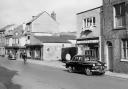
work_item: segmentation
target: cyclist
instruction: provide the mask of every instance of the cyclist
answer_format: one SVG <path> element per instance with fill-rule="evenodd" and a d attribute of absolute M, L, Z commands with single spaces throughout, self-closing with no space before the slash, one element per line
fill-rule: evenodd
<path fill-rule="evenodd" d="M 24 61 L 25 64 L 27 60 L 27 55 L 25 51 L 22 53 L 22 57 Z"/>

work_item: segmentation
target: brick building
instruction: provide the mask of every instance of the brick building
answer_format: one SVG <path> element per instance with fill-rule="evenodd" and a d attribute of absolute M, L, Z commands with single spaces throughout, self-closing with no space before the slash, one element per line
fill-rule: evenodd
<path fill-rule="evenodd" d="M 104 61 L 105 61 L 107 65 L 107 69 L 111 71 L 117 72 L 128 73 L 128 13 L 127 9 L 128 5 L 128 0 L 103 0 L 103 14 L 102 12 L 103 17 L 103 21 L 102 23 L 103 27 L 104 43 Z"/>

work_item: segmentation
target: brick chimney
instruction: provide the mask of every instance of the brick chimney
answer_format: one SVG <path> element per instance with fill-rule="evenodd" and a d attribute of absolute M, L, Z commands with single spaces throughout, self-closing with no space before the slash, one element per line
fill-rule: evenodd
<path fill-rule="evenodd" d="M 56 13 L 54 11 L 51 13 L 51 17 L 56 21 Z"/>

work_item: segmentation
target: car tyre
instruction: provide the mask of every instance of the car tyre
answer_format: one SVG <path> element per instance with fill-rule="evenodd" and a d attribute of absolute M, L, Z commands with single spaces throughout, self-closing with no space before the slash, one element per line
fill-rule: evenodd
<path fill-rule="evenodd" d="M 102 73 L 100 73 L 100 75 L 104 75 L 106 73 L 104 72 Z"/>
<path fill-rule="evenodd" d="M 68 67 L 68 71 L 71 73 L 73 73 L 74 72 L 73 67 Z"/>
<path fill-rule="evenodd" d="M 91 76 L 92 74 L 91 70 L 89 69 L 91 68 L 85 68 L 85 72 L 87 76 Z"/>

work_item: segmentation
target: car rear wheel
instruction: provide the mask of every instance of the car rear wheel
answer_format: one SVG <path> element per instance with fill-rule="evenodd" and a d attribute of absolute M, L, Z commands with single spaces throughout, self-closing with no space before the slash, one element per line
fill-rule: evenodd
<path fill-rule="evenodd" d="M 85 68 L 85 71 L 86 75 L 91 76 L 92 74 L 91 70 L 89 69 L 91 68 Z"/>

